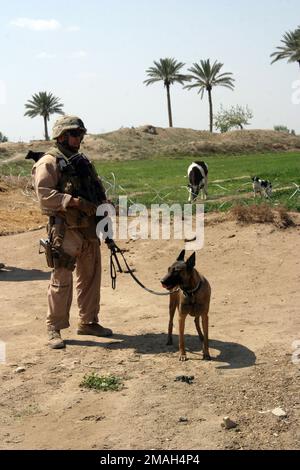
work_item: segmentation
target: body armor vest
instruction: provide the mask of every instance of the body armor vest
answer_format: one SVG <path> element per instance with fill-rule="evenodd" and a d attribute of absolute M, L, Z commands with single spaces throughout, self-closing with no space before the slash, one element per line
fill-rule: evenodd
<path fill-rule="evenodd" d="M 79 153 L 68 158 L 60 154 L 56 156 L 58 165 L 61 173 L 58 190 L 61 192 L 72 195 L 72 197 L 81 197 L 97 205 L 100 204 L 106 200 L 105 190 L 100 179 L 99 178 L 93 165 L 84 154 Z"/>
<path fill-rule="evenodd" d="M 67 157 L 61 153 L 56 147 L 46 153 L 55 157 L 61 174 L 58 183 L 57 190 L 62 193 L 69 194 L 73 197 L 81 197 L 93 203 L 97 206 L 106 201 L 106 196 L 104 187 L 93 165 L 84 154 L 80 153 Z M 56 213 L 62 216 L 67 222 L 68 226 L 79 229 L 84 236 L 92 239 L 97 238 L 96 233 L 96 225 L 99 220 L 97 216 L 88 216 L 82 213 L 75 208 L 68 208 L 65 214 Z"/>

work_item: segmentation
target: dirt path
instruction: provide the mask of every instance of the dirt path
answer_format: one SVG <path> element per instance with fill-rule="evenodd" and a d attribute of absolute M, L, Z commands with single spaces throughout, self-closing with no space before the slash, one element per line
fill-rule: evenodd
<path fill-rule="evenodd" d="M 143 291 L 126 275 L 119 275 L 115 292 L 110 287 L 107 250 L 103 247 L 102 323 L 114 329 L 115 335 L 110 339 L 76 336 L 77 308 L 74 301 L 71 313 L 71 328 L 62 332 L 68 346 L 65 351 L 52 351 L 47 348 L 45 330 L 46 293 L 49 276 L 42 256 L 38 256 L 38 241 L 44 231 L 0 237 L 0 260 L 7 268 L 0 272 L 0 321 L 1 339 L 6 345 L 6 364 L 0 364 L 1 389 L 0 396 L 0 449 L 205 449 L 300 449 L 300 430 L 299 365 L 292 363 L 292 342 L 299 339 L 300 228 L 280 230 L 270 225 L 237 226 L 233 221 L 207 225 L 205 233 L 205 248 L 197 254 L 197 266 L 210 280 L 213 294 L 210 315 L 210 347 L 213 360 L 209 362 L 201 361 L 200 347 L 191 317 L 187 320 L 186 337 L 188 360 L 185 364 L 178 361 L 178 329 L 176 320 L 174 347 L 166 346 L 168 315 L 168 302 L 166 298 L 155 297 Z M 131 251 L 126 255 L 140 279 L 153 289 L 160 289 L 159 280 L 182 247 L 179 241 L 137 241 L 122 244 Z M 118 375 L 124 382 L 124 388 L 118 392 L 95 392 L 78 387 L 84 375 L 92 372 Z M 225 430 L 220 426 L 224 416 L 229 416 L 238 423 L 237 429 Z M 287 412 L 287 418 L 277 418 L 268 411 L 280 406 Z M 195 375 L 194 384 L 173 381 L 179 375 Z M 25 366 L 25 372 L 15 373 L 17 366 Z"/>

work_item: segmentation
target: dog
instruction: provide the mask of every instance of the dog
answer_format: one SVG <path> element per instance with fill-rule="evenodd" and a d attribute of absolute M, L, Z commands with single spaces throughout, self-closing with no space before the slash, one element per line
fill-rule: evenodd
<path fill-rule="evenodd" d="M 264 180 L 256 176 L 255 175 L 252 179 L 254 195 L 255 198 L 259 192 L 261 196 L 270 197 L 271 197 L 272 193 L 272 184 L 269 180 Z"/>
<path fill-rule="evenodd" d="M 207 190 L 208 184 L 208 165 L 203 161 L 197 161 L 199 162 L 194 162 L 188 167 L 187 174 L 189 182 L 188 187 L 190 192 L 188 201 L 193 202 L 197 197 L 200 190 L 202 193 L 202 198 L 205 200 L 208 194 Z"/>
<path fill-rule="evenodd" d="M 170 291 L 169 312 L 168 339 L 167 345 L 172 345 L 173 318 L 177 307 L 179 314 L 179 360 L 184 362 L 187 358 L 185 349 L 184 336 L 185 321 L 188 314 L 193 316 L 196 328 L 200 341 L 203 342 L 203 360 L 210 360 L 208 337 L 208 316 L 211 293 L 211 288 L 207 279 L 195 269 L 195 252 L 184 262 L 185 250 L 182 250 L 177 259 L 168 269 L 168 273 L 160 280 L 163 287 Z M 202 320 L 203 334 L 200 325 L 200 316 Z"/>
<path fill-rule="evenodd" d="M 44 154 L 45 156 L 45 152 L 35 152 L 31 150 L 29 150 L 25 158 L 27 160 L 31 159 L 35 161 L 33 162 L 37 162 Z"/>

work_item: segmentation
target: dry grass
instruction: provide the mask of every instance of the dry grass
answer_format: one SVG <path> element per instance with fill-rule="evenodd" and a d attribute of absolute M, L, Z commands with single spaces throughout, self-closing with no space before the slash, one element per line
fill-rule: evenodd
<path fill-rule="evenodd" d="M 296 224 L 292 218 L 290 214 L 284 206 L 279 206 L 276 211 L 275 218 L 275 223 L 279 228 L 283 228 L 294 227 Z"/>
<path fill-rule="evenodd" d="M 239 223 L 243 224 L 264 223 L 271 223 L 279 228 L 285 228 L 292 227 L 296 225 L 291 216 L 287 210 L 284 206 L 278 206 L 276 209 L 266 203 L 262 203 L 264 204 L 242 205 L 238 204 L 233 207 L 230 212 L 234 219 Z"/>
<path fill-rule="evenodd" d="M 45 225 L 47 221 L 46 217 L 42 215 L 34 192 L 31 186 L 31 179 L 27 177 L 14 176 L 0 176 L 0 236 L 29 231 Z"/>
<path fill-rule="evenodd" d="M 18 176 L 12 175 L 6 176 L 0 175 L 0 192 L 4 192 L 4 193 L 10 190 L 20 189 L 24 191 L 30 191 L 32 186 L 31 179 L 30 177 Z"/>

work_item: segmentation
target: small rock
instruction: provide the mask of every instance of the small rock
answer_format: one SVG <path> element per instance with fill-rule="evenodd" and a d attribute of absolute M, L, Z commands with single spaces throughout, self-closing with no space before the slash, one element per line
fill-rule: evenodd
<path fill-rule="evenodd" d="M 272 414 L 273 414 L 278 417 L 287 417 L 287 414 L 282 408 L 278 407 L 272 410 Z"/>
<path fill-rule="evenodd" d="M 188 422 L 188 418 L 184 417 L 180 417 L 179 420 L 179 422 Z"/>
<path fill-rule="evenodd" d="M 176 381 L 180 381 L 185 382 L 189 384 L 193 384 L 194 376 L 189 376 L 181 375 L 179 376 L 175 376 L 177 377 L 173 380 Z"/>
<path fill-rule="evenodd" d="M 14 372 L 16 373 L 20 373 L 26 371 L 26 368 L 22 366 L 20 366 L 16 368 Z"/>
<path fill-rule="evenodd" d="M 223 423 L 221 424 L 223 428 L 224 426 L 225 428 L 226 429 L 232 429 L 237 427 L 237 423 L 236 423 L 233 421 L 227 416 L 223 418 Z"/>

